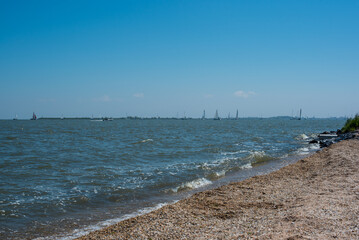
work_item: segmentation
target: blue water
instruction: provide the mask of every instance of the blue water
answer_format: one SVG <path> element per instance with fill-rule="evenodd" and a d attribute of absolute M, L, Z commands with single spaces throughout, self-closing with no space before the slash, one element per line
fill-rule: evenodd
<path fill-rule="evenodd" d="M 285 118 L 271 118 L 267 119 L 250 118 L 246 119 L 213 121 L 209 120 L 178 120 L 172 119 L 93 121 L 87 119 L 75 120 L 58 120 L 16 121 L 4 120 L 0 122 L 0 239 L 19 239 L 52 236 L 95 225 L 99 222 L 120 217 L 157 204 L 180 198 L 184 193 L 200 187 L 207 186 L 234 173 L 240 175 L 241 171 L 271 162 L 280 161 L 288 157 L 307 154 L 318 147 L 308 145 L 308 140 L 317 133 L 328 130 L 335 130 L 344 124 L 345 119 L 310 119 L 298 121 Z"/>

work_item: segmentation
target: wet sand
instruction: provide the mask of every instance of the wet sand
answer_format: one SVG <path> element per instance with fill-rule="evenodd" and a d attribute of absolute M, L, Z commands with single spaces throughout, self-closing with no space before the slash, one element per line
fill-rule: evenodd
<path fill-rule="evenodd" d="M 197 193 L 190 197 L 147 214 L 129 219 L 79 238 L 80 240 L 89 239 L 359 239 L 359 140 L 353 139 L 337 143 L 293 164 L 266 175 L 252 177 L 244 181 L 223 186 L 215 189 Z"/>

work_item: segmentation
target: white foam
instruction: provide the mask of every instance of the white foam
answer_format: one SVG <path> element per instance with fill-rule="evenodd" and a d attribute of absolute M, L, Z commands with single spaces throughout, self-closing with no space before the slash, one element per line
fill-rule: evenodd
<path fill-rule="evenodd" d="M 248 163 L 240 167 L 242 169 L 248 169 L 252 168 L 252 167 L 251 163 Z"/>
<path fill-rule="evenodd" d="M 204 163 L 200 164 L 199 167 L 203 169 L 210 169 L 214 167 L 216 167 L 221 165 L 227 161 L 230 161 L 238 158 L 228 157 L 223 157 L 225 158 L 217 159 L 216 161 Z"/>
<path fill-rule="evenodd" d="M 225 172 L 226 173 L 223 169 L 223 171 L 217 172 L 215 172 L 216 177 L 219 177 L 217 178 L 225 176 Z"/>
<path fill-rule="evenodd" d="M 310 144 L 309 148 L 311 149 L 309 150 L 316 150 L 320 149 L 320 145 L 318 144 Z"/>
<path fill-rule="evenodd" d="M 143 140 L 142 140 L 138 142 L 133 143 L 133 144 L 137 144 L 149 142 L 153 142 L 153 139 L 145 139 Z"/>
<path fill-rule="evenodd" d="M 264 157 L 266 155 L 264 151 L 254 151 L 250 153 L 248 157 L 249 158 Z"/>
<path fill-rule="evenodd" d="M 194 189 L 208 185 L 212 183 L 211 181 L 205 178 L 201 178 L 188 182 L 184 183 L 179 186 L 172 189 L 171 190 L 171 191 L 177 193 L 175 192 L 182 191 L 188 189 Z"/>
<path fill-rule="evenodd" d="M 309 138 L 306 134 L 300 134 L 299 136 L 295 137 L 297 140 L 305 140 Z"/>
<path fill-rule="evenodd" d="M 208 179 L 213 180 L 221 178 L 221 177 L 225 176 L 226 172 L 226 171 L 223 170 L 219 172 L 213 172 L 207 176 Z"/>
<path fill-rule="evenodd" d="M 300 148 L 295 152 L 300 155 L 304 155 L 308 154 L 313 151 L 315 151 L 319 149 L 320 149 L 320 145 L 318 144 L 309 144 L 308 146 Z"/>
<path fill-rule="evenodd" d="M 305 155 L 309 153 L 309 148 L 307 147 L 301 147 L 303 148 L 299 148 L 297 151 L 298 154 L 301 155 Z"/>
<path fill-rule="evenodd" d="M 231 152 L 222 152 L 221 155 L 226 155 L 224 156 L 229 155 L 235 155 L 236 154 L 249 152 L 246 150 L 239 150 L 241 151 Z"/>

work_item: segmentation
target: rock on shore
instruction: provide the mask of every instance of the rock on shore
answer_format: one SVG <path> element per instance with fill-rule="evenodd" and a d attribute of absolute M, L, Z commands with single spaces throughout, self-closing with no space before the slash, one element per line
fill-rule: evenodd
<path fill-rule="evenodd" d="M 253 177 L 244 181 L 223 186 L 219 188 L 198 193 L 186 199 L 147 214 L 126 220 L 78 239 L 90 239 L 359 239 L 359 142 L 356 138 L 336 143 L 298 162 L 266 175 Z"/>
<path fill-rule="evenodd" d="M 341 130 L 336 130 L 338 131 L 324 132 L 319 134 L 318 137 L 310 141 L 309 140 L 309 144 L 314 144 L 319 143 L 320 147 L 322 148 L 330 146 L 330 145 L 341 141 L 351 139 L 355 139 L 353 138 L 359 139 L 359 131 L 355 131 L 346 133 L 342 133 Z"/>

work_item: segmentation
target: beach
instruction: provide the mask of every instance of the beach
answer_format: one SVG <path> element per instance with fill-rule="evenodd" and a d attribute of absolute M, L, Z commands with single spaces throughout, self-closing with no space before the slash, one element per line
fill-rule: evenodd
<path fill-rule="evenodd" d="M 240 182 L 228 184 L 218 188 L 197 193 L 187 198 L 144 215 L 128 219 L 103 229 L 91 233 L 78 239 L 82 240 L 89 239 L 359 239 L 359 142 L 356 138 L 339 142 L 321 150 L 310 156 L 274 172 L 264 175 L 256 176 Z"/>

